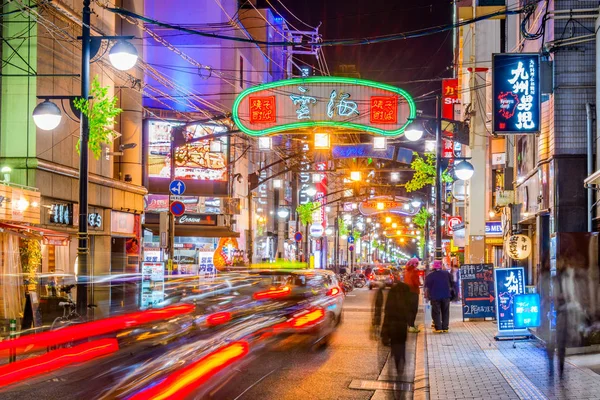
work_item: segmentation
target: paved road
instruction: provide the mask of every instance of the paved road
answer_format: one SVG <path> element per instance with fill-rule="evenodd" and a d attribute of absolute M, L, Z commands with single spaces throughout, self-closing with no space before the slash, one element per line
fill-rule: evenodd
<path fill-rule="evenodd" d="M 371 336 L 371 306 L 376 292 L 365 289 L 352 291 L 346 298 L 344 308 L 343 321 L 329 346 L 321 351 L 317 351 L 283 346 L 257 359 L 245 367 L 220 390 L 213 395 L 213 399 L 306 399 L 394 399 L 393 391 L 378 390 L 375 396 L 375 390 L 349 389 L 351 383 L 365 385 L 364 381 L 391 380 L 397 379 L 385 366 L 389 353 L 389 349 L 379 345 Z M 414 334 L 409 349 L 412 354 L 408 354 L 409 364 L 414 363 Z M 412 398 L 412 393 L 399 393 L 396 398 Z M 413 371 L 411 364 L 409 374 Z"/>

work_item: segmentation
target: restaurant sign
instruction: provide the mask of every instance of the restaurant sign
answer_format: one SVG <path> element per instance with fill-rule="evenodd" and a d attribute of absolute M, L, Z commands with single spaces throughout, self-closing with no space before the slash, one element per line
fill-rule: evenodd
<path fill-rule="evenodd" d="M 420 207 L 412 207 L 410 199 L 385 197 L 383 198 L 373 198 L 359 203 L 358 210 L 362 215 L 367 216 L 382 213 L 392 213 L 412 216 L 419 212 Z"/>
<path fill-rule="evenodd" d="M 240 130 L 251 136 L 261 136 L 292 129 L 323 127 L 336 127 L 367 131 L 386 136 L 400 136 L 406 127 L 416 116 L 416 107 L 412 98 L 405 90 L 392 86 L 371 81 L 351 78 L 327 76 L 291 79 L 262 84 L 245 90 L 236 99 L 233 106 L 233 119 Z"/>
<path fill-rule="evenodd" d="M 541 56 L 537 53 L 512 53 L 508 54 L 493 54 L 493 75 L 492 79 L 493 93 L 493 133 L 508 134 L 516 134 L 539 133 L 541 128 L 540 97 L 540 78 L 539 69 Z"/>

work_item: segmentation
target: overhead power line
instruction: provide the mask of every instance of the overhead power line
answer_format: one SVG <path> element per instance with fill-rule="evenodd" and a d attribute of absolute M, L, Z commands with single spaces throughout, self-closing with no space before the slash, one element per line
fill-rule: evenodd
<path fill-rule="evenodd" d="M 328 46 L 348 46 L 372 44 L 379 43 L 416 38 L 435 34 L 448 31 L 484 20 L 500 16 L 519 14 L 528 11 L 526 7 L 514 10 L 504 10 L 484 15 L 468 20 L 459 21 L 459 23 L 422 29 L 405 33 L 399 33 L 381 36 L 351 39 L 329 40 L 312 43 L 298 43 L 287 41 L 272 42 L 247 38 L 242 38 L 199 31 L 172 24 L 167 23 L 152 19 L 121 8 L 109 7 L 105 7 L 106 10 L 121 15 L 140 20 L 146 23 L 166 28 L 177 30 L 195 35 L 217 39 L 251 43 L 262 45 L 277 46 L 291 46 L 304 45 L 319 46 L 323 47 Z"/>

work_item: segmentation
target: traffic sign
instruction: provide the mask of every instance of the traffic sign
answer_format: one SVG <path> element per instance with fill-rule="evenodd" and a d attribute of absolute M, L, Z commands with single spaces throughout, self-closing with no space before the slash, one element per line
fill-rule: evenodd
<path fill-rule="evenodd" d="M 185 206 L 183 202 L 179 201 L 173 201 L 170 205 L 170 210 L 173 215 L 178 217 L 179 216 L 183 215 L 185 212 Z"/>
<path fill-rule="evenodd" d="M 298 242 L 302 241 L 303 236 L 301 232 L 296 232 L 294 236 L 295 241 Z"/>
<path fill-rule="evenodd" d="M 348 248 L 348 249 L 350 252 L 354 252 L 355 248 L 354 245 L 350 245 Z"/>
<path fill-rule="evenodd" d="M 349 244 L 354 244 L 355 240 L 354 236 L 351 236 L 351 235 L 347 237 L 347 240 Z"/>
<path fill-rule="evenodd" d="M 170 194 L 180 196 L 184 194 L 186 189 L 185 183 L 181 180 L 172 180 L 169 185 Z"/>
<path fill-rule="evenodd" d="M 323 226 L 319 223 L 315 223 L 310 226 L 310 235 L 313 237 L 317 237 L 317 238 L 322 236 L 324 232 L 324 230 Z"/>

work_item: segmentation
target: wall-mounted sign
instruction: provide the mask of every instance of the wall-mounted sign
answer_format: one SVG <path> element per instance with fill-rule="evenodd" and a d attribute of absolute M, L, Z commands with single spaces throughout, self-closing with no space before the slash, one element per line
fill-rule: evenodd
<path fill-rule="evenodd" d="M 373 198 L 359 203 L 358 209 L 362 215 L 367 216 L 382 213 L 392 213 L 410 216 L 416 215 L 421 207 L 412 207 L 410 199 L 395 198 L 387 197 L 383 197 L 381 198 Z"/>
<path fill-rule="evenodd" d="M 493 132 L 501 134 L 516 134 L 539 133 L 541 125 L 540 102 L 540 76 L 539 72 L 540 58 L 539 53 L 512 53 L 508 54 L 493 54 L 492 96 L 493 100 Z"/>
<path fill-rule="evenodd" d="M 498 336 L 521 336 L 524 332 L 516 328 L 514 324 L 514 302 L 516 296 L 524 293 L 525 289 L 525 277 L 524 268 L 520 267 L 514 268 L 498 268 L 494 269 L 494 276 L 497 299 L 496 315 L 497 321 Z"/>
<path fill-rule="evenodd" d="M 184 139 L 192 141 L 175 149 L 175 176 L 171 178 L 171 136 L 174 128 L 182 123 L 153 120 L 149 120 L 145 123 L 147 143 L 147 171 L 149 192 L 167 194 L 172 181 L 176 179 L 181 181 L 184 185 L 188 194 L 227 194 L 227 167 L 226 150 L 220 152 L 210 152 L 210 140 L 200 140 L 203 136 L 226 132 L 228 128 L 222 125 L 212 124 L 197 124 L 186 126 L 183 132 Z M 220 140 L 222 144 L 221 148 L 226 149 L 228 143 L 226 136 L 212 140 Z"/>
<path fill-rule="evenodd" d="M 123 212 L 115 211 L 111 211 L 111 233 L 119 235 L 117 234 L 131 235 L 135 234 L 135 223 L 136 219 L 134 214 Z"/>
<path fill-rule="evenodd" d="M 315 223 L 310 226 L 309 231 L 310 236 L 317 238 L 319 238 L 323 235 L 324 231 L 324 229 L 321 223 Z"/>
<path fill-rule="evenodd" d="M 458 78 L 453 78 L 449 79 L 442 79 L 442 118 L 454 120 L 459 119 L 455 117 L 455 105 L 460 104 L 459 90 L 458 83 Z"/>
<path fill-rule="evenodd" d="M 102 215 L 99 213 L 89 213 L 88 216 L 88 225 L 89 227 L 101 229 L 102 227 Z"/>
<path fill-rule="evenodd" d="M 449 218 L 448 216 L 446 223 L 447 233 L 450 237 L 454 234 L 454 230 L 462 228 L 464 226 L 461 226 L 462 222 L 462 218 L 459 216 L 450 216 Z"/>
<path fill-rule="evenodd" d="M 175 218 L 176 224 L 187 225 L 215 226 L 217 226 L 217 215 L 197 214 L 185 214 Z"/>
<path fill-rule="evenodd" d="M 505 251 L 510 258 L 517 260 L 522 260 L 527 258 L 530 256 L 532 249 L 532 244 L 531 240 L 528 236 L 519 234 L 515 235 L 509 236 L 505 243 Z"/>
<path fill-rule="evenodd" d="M 52 204 L 50 207 L 50 222 L 55 224 L 68 225 L 73 226 L 73 204 Z"/>
<path fill-rule="evenodd" d="M 501 236 L 503 235 L 502 222 L 500 221 L 486 221 L 485 226 L 485 230 L 486 236 Z"/>
<path fill-rule="evenodd" d="M 387 136 L 397 136 L 403 134 L 405 127 L 416 117 L 416 108 L 412 97 L 402 89 L 380 83 L 353 78 L 321 76 L 284 80 L 260 85 L 244 90 L 236 99 L 233 106 L 233 118 L 239 129 L 251 136 L 262 136 L 281 131 L 321 126 L 347 128 L 366 131 Z"/>
<path fill-rule="evenodd" d="M 492 154 L 492 165 L 504 165 L 506 162 L 506 153 L 496 153 Z"/>

